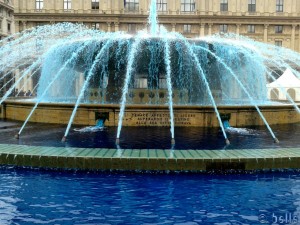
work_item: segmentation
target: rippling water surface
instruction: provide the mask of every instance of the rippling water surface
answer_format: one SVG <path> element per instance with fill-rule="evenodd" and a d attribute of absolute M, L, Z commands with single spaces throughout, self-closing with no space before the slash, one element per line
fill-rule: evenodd
<path fill-rule="evenodd" d="M 127 224 L 259 224 L 263 221 L 270 225 L 275 217 L 291 215 L 297 218 L 300 213 L 300 174 L 295 172 L 283 173 L 228 175 L 180 174 L 114 174 L 102 173 L 96 174 L 25 170 L 3 167 L 0 170 L 0 224 Z"/>
<path fill-rule="evenodd" d="M 114 148 L 118 147 L 122 148 L 145 149 L 171 149 L 171 139 L 170 128 L 166 127 L 123 127 L 120 141 L 120 146 L 115 146 L 116 134 L 116 127 L 111 127 L 100 129 L 94 129 L 83 127 L 74 127 L 69 135 L 66 143 L 61 142 L 66 127 L 62 125 L 38 124 L 29 124 L 23 132 L 19 140 L 13 138 L 18 132 L 22 124 L 18 124 L 16 127 L 5 129 L 0 129 L 0 143 L 7 143 L 32 145 L 77 147 L 90 148 Z M 232 145 L 226 146 L 224 138 L 220 129 L 216 128 L 205 128 L 197 127 L 175 128 L 175 134 L 176 144 L 173 149 L 246 149 L 279 148 L 300 147 L 300 124 L 293 124 L 272 126 L 273 130 L 280 141 L 280 144 L 275 144 L 266 127 L 262 126 L 241 128 L 231 128 L 226 131 Z"/>

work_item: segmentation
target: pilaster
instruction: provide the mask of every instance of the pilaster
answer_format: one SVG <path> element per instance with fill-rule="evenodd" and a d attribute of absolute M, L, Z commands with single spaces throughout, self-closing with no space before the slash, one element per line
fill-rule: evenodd
<path fill-rule="evenodd" d="M 114 22 L 115 32 L 118 32 L 119 30 L 119 22 Z"/>
<path fill-rule="evenodd" d="M 205 23 L 201 23 L 200 26 L 200 37 L 204 37 L 205 35 Z"/>
<path fill-rule="evenodd" d="M 297 24 L 296 26 L 296 24 L 292 24 L 292 28 L 291 41 L 291 49 L 294 50 L 295 50 L 295 32 Z"/>
<path fill-rule="evenodd" d="M 267 43 L 268 41 L 268 30 L 269 24 L 264 24 L 264 42 Z"/>

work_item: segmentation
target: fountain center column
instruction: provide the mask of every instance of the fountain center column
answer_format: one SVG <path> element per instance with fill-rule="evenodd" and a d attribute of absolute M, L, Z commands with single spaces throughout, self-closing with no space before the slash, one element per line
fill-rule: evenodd
<path fill-rule="evenodd" d="M 157 13 L 156 0 L 151 0 L 150 11 L 149 15 L 148 22 L 150 26 L 150 33 L 152 36 L 156 36 L 158 32 L 158 26 Z"/>

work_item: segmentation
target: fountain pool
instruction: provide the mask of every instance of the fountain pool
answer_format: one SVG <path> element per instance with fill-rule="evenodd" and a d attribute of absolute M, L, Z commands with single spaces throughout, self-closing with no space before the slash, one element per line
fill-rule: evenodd
<path fill-rule="evenodd" d="M 179 33 L 167 31 L 163 26 L 159 26 L 156 9 L 156 1 L 152 1 L 150 7 L 149 26 L 135 35 L 130 35 L 122 32 L 108 33 L 89 29 L 81 25 L 65 23 L 34 28 L 12 36 L 1 42 L 0 54 L 1 60 L 0 65 L 1 79 L 9 80 L 2 86 L 7 89 L 0 101 L 2 108 L 2 118 L 25 121 L 15 137 L 19 138 L 28 122 L 63 123 L 67 125 L 62 141 L 66 141 L 72 124 L 95 125 L 101 120 L 108 126 L 117 126 L 116 142 L 119 143 L 123 126 L 170 126 L 170 138 L 175 144 L 175 126 L 195 126 L 220 127 L 226 143 L 230 143 L 223 123 L 227 122 L 233 126 L 241 127 L 249 125 L 265 125 L 274 141 L 279 142 L 270 126 L 272 124 L 300 122 L 299 108 L 290 95 L 285 93 L 291 104 L 283 105 L 269 100 L 266 85 L 277 77 L 279 72 L 287 68 L 299 77 L 299 54 L 290 50 L 254 41 L 245 37 L 228 34 L 222 34 L 196 39 L 186 39 Z M 26 101 L 16 102 L 8 99 L 13 93 L 16 97 L 31 79 L 35 80 L 32 91 L 37 96 L 30 104 Z M 275 94 L 279 90 L 272 90 Z"/>
<path fill-rule="evenodd" d="M 300 168 L 300 152 L 298 142 L 300 111 L 290 95 L 286 93 L 289 104 L 269 101 L 266 85 L 277 77 L 279 72 L 288 68 L 299 78 L 299 54 L 290 50 L 261 43 L 239 36 L 229 34 L 188 40 L 178 33 L 168 32 L 158 24 L 154 1 L 152 1 L 149 19 L 149 27 L 134 36 L 121 32 L 105 33 L 74 24 L 59 24 L 34 28 L 0 41 L 0 81 L 6 80 L 1 89 L 8 88 L 1 98 L 1 118 L 18 121 L 15 126 L 0 129 L 0 164 L 5 166 L 0 166 L 0 224 L 241 224 L 279 223 L 284 224 L 299 223 L 299 172 L 289 170 Z M 33 99 L 17 98 L 29 79 L 35 80 L 32 92 L 37 94 Z M 184 174 L 184 171 L 250 171 L 250 174 Z M 268 136 L 277 142 L 277 136 L 281 143 L 273 143 Z M 277 170 L 271 173 L 255 171 Z M 174 174 L 169 171 L 181 171 L 181 174 Z M 151 174 L 153 170 L 166 172 Z M 101 122 L 107 127 L 101 130 Z M 283 173 L 279 169 L 289 169 Z M 115 174 L 111 171 L 124 171 Z"/>
<path fill-rule="evenodd" d="M 73 173 L 54 171 L 31 171 L 13 168 L 1 167 L 0 172 L 1 211 L 0 218 L 1 224 L 74 224 L 196 224 L 272 224 L 278 222 L 280 216 L 284 224 L 299 224 L 299 200 L 300 196 L 299 173 L 295 172 L 281 173 L 266 173 L 237 175 L 233 174 L 229 175 L 173 174 L 111 174 L 103 173 L 99 174 Z"/>
<path fill-rule="evenodd" d="M 275 102 L 268 99 L 267 84 L 277 78 L 279 72 L 287 68 L 299 78 L 299 54 L 290 50 L 254 41 L 250 39 L 232 34 L 223 34 L 193 39 L 186 39 L 179 33 L 167 31 L 164 27 L 159 25 L 155 8 L 156 0 L 151 2 L 148 27 L 134 35 L 130 35 L 123 32 L 107 33 L 90 29 L 78 24 L 65 23 L 39 27 L 28 30 L 1 41 L 0 56 L 0 71 L 3 75 L 0 79 L 9 80 L 1 87 L 8 89 L 0 99 L 1 109 L 1 118 L 24 121 L 14 136 L 22 142 L 22 133 L 26 138 L 26 126 L 29 121 L 50 124 L 65 124 L 66 128 L 62 136 L 62 142 L 72 143 L 70 134 L 75 126 L 97 126 L 116 127 L 116 132 L 111 132 L 117 148 L 127 141 L 124 137 L 132 134 L 122 134 L 122 127 L 132 126 L 141 128 L 148 127 L 160 127 L 169 129 L 170 149 L 174 149 L 177 128 L 189 128 L 206 127 L 219 129 L 226 144 L 230 145 L 229 136 L 239 128 L 264 125 L 270 137 L 270 147 L 279 142 L 277 138 L 278 132 L 273 130 L 274 125 L 300 123 L 300 110 L 290 94 L 286 92 L 288 103 Z M 37 94 L 31 99 L 8 98 L 13 94 L 17 97 L 31 77 L 35 81 L 32 92 Z M 226 158 L 231 166 L 231 157 L 240 160 L 240 156 L 232 154 Z M 198 144 L 192 148 L 199 150 L 208 145 Z M 280 160 L 281 154 L 267 155 Z M 147 142 L 153 142 L 150 135 L 146 135 Z M 11 156 L 2 159 L 6 162 Z M 240 146 L 238 142 L 231 146 Z M 204 163 L 204 169 L 210 165 Z M 200 156 L 197 160 L 204 159 Z M 38 153 L 43 155 L 43 151 Z M 249 168 L 254 168 L 249 164 Z"/>

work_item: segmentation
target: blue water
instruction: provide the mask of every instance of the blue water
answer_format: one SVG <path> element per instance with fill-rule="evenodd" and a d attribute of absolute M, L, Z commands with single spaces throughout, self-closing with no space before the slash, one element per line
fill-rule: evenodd
<path fill-rule="evenodd" d="M 300 215 L 300 174 L 296 172 L 280 173 L 229 175 L 183 174 L 115 174 L 103 173 L 95 174 L 48 171 L 25 170 L 3 167 L 0 170 L 0 225 L 13 224 L 103 224 L 258 224 L 264 220 L 267 224 L 271 224 L 273 214 L 277 217 L 289 214 L 296 216 Z"/>
<path fill-rule="evenodd" d="M 280 144 L 275 144 L 271 136 L 265 126 L 237 128 L 231 127 L 225 129 L 231 144 L 227 147 L 222 132 L 219 128 L 211 128 L 189 127 L 183 128 L 175 127 L 175 137 L 176 143 L 173 149 L 238 149 L 287 148 L 300 147 L 300 124 L 280 125 L 272 126 L 272 127 L 280 141 Z M 5 129 L 0 129 L 0 143 L 23 144 L 37 146 L 73 147 L 94 148 L 117 148 L 115 143 L 117 132 L 117 127 L 74 127 L 70 132 L 66 142 L 62 144 L 61 140 L 65 131 L 65 125 L 36 124 L 32 123 L 27 126 L 18 140 L 13 137 L 18 133 L 21 122 L 16 127 Z M 171 136 L 169 127 L 123 127 L 123 131 L 120 140 L 120 148 L 143 149 L 171 149 Z"/>

